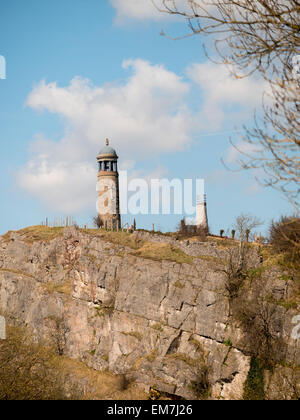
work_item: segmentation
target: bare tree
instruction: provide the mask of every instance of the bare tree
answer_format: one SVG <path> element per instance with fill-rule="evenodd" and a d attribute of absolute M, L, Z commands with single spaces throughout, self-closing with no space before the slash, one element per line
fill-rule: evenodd
<path fill-rule="evenodd" d="M 235 229 L 237 230 L 239 239 L 239 246 L 228 247 L 225 251 L 226 255 L 226 259 L 224 267 L 216 271 L 224 273 L 226 277 L 225 284 L 225 289 L 228 295 L 230 302 L 237 297 L 240 289 L 246 277 L 246 272 L 249 267 L 250 258 L 249 257 L 249 248 L 248 239 L 252 230 L 262 224 L 262 221 L 255 217 L 248 214 L 242 214 L 236 218 L 235 225 Z"/>
<path fill-rule="evenodd" d="M 96 228 L 100 228 L 104 226 L 104 223 L 102 219 L 98 214 L 96 217 L 93 217 L 93 223 Z"/>
<path fill-rule="evenodd" d="M 228 65 L 235 77 L 240 78 L 258 72 L 269 84 L 271 92 L 267 101 L 263 97 L 263 119 L 255 118 L 254 129 L 244 128 L 242 139 L 257 148 L 251 148 L 252 152 L 246 153 L 241 149 L 237 148 L 243 156 L 238 162 L 240 169 L 263 169 L 265 176 L 259 176 L 259 181 L 264 185 L 273 187 L 282 191 L 298 211 L 299 209 L 300 159 L 299 155 L 300 141 L 300 78 L 298 61 L 300 52 L 300 0 L 151 0 L 160 12 L 183 17 L 187 21 L 189 33 L 178 38 L 196 35 L 213 35 L 215 51 L 221 63 Z"/>
<path fill-rule="evenodd" d="M 248 242 L 249 236 L 255 228 L 263 224 L 263 221 L 262 221 L 258 218 L 249 214 L 242 214 L 236 218 L 234 226 L 235 230 L 238 232 L 238 236 L 240 240 L 241 243 Z"/>
<path fill-rule="evenodd" d="M 299 264 L 300 260 L 300 218 L 291 216 L 293 217 L 281 217 L 278 222 L 272 221 L 270 228 L 270 242 L 273 248 L 277 252 L 284 252 L 290 261 L 294 262 Z"/>
<path fill-rule="evenodd" d="M 188 21 L 189 32 L 188 36 L 203 34 L 208 35 L 216 35 L 214 45 L 224 64 L 233 63 L 248 74 L 256 70 L 265 70 L 275 63 L 280 63 L 285 67 L 290 63 L 293 55 L 299 52 L 299 33 L 300 29 L 299 12 L 300 5 L 298 0 L 187 0 L 151 0 L 160 12 L 184 17 Z"/>
<path fill-rule="evenodd" d="M 282 314 L 277 305 L 266 301 L 266 299 L 260 295 L 259 290 L 255 289 L 252 297 L 242 295 L 237 298 L 232 306 L 233 314 L 240 322 L 245 334 L 244 341 L 244 345 L 252 356 L 260 360 L 264 367 L 274 366 L 279 361 L 284 360 L 286 352 L 286 345 L 284 342 L 282 334 Z"/>
<path fill-rule="evenodd" d="M 275 80 L 268 80 L 271 87 L 271 105 L 267 105 L 263 102 L 263 121 L 256 118 L 254 128 L 250 129 L 244 127 L 243 141 L 253 146 L 252 152 L 248 154 L 234 146 L 243 156 L 238 161 L 239 166 L 244 169 L 262 169 L 264 172 L 264 177 L 259 179 L 264 186 L 270 186 L 279 190 L 284 194 L 293 205 L 296 211 L 299 211 L 300 174 L 300 81 L 292 80 L 290 75 L 285 70 L 280 77 L 278 74 Z"/>

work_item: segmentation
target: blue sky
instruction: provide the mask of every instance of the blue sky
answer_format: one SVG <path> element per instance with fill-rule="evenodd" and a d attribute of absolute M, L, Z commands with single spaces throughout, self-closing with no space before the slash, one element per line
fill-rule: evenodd
<path fill-rule="evenodd" d="M 1 144 L 0 191 L 1 207 L 0 234 L 26 226 L 38 224 L 47 217 L 71 215 L 81 224 L 90 222 L 96 211 L 96 156 L 108 136 L 120 157 L 120 169 L 127 169 L 130 178 L 205 178 L 209 223 L 212 231 L 231 228 L 234 218 L 241 213 L 252 213 L 265 221 L 264 231 L 272 218 L 291 212 L 289 205 L 276 191 L 260 187 L 255 180 L 256 173 L 228 172 L 221 163 L 221 157 L 232 167 L 238 156 L 230 146 L 229 137 L 240 143 L 234 128 L 251 123 L 254 110 L 260 107 L 262 93 L 266 87 L 255 75 L 249 79 L 233 79 L 227 68 L 208 62 L 201 48 L 203 42 L 211 42 L 206 38 L 195 37 L 174 41 L 160 36 L 161 29 L 173 36 L 188 33 L 185 22 L 171 19 L 156 12 L 148 0 L 26 0 L 2 0 L 0 10 L 0 54 L 6 58 L 6 80 L 0 80 L 0 132 Z M 153 222 L 162 230 L 172 230 L 180 219 L 180 215 L 158 216 L 136 215 L 138 227 L 150 228 Z M 123 219 L 132 223 L 133 215 Z"/>

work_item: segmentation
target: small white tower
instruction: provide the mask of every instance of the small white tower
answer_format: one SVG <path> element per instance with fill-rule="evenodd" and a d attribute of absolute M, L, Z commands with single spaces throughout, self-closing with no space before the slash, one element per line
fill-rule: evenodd
<path fill-rule="evenodd" d="M 202 198 L 198 197 L 197 196 L 196 213 L 196 223 L 197 227 L 201 227 L 208 231 L 208 224 L 207 209 L 206 200 L 206 196 L 205 194 Z"/>

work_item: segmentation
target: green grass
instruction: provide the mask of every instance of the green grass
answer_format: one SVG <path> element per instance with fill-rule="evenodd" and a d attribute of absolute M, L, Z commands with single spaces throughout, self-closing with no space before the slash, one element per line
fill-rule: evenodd
<path fill-rule="evenodd" d="M 250 369 L 246 380 L 244 385 L 243 400 L 265 400 L 264 385 L 264 378 L 263 371 L 260 367 L 259 361 L 253 357 L 251 360 Z"/>
<path fill-rule="evenodd" d="M 224 341 L 224 343 L 223 343 L 225 346 L 232 347 L 232 343 L 230 339 L 226 339 L 228 340 Z"/>
<path fill-rule="evenodd" d="M 266 269 L 266 267 L 262 266 L 259 267 L 251 269 L 248 270 L 246 274 L 247 276 L 250 280 L 254 280 L 260 278 Z"/>
<path fill-rule="evenodd" d="M 298 307 L 298 302 L 294 301 L 287 301 L 278 303 L 283 306 L 286 310 L 287 311 L 291 309 L 297 309 Z"/>

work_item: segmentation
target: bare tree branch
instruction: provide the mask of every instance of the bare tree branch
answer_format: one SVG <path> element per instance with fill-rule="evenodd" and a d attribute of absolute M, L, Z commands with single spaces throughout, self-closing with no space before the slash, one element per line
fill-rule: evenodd
<path fill-rule="evenodd" d="M 254 152 L 247 152 L 235 145 L 242 156 L 238 163 L 239 169 L 261 169 L 265 176 L 259 176 L 260 184 L 280 190 L 293 205 L 297 213 L 299 212 L 300 180 L 300 4 L 298 0 L 184 0 L 151 0 L 159 11 L 185 18 L 190 32 L 180 38 L 197 35 L 203 36 L 210 35 L 214 40 L 215 53 L 210 52 L 210 56 L 217 54 L 220 63 L 228 65 L 230 71 L 237 78 L 246 77 L 256 72 L 270 85 L 270 93 L 263 98 L 263 117 L 254 117 L 254 128 L 243 127 L 245 132 L 241 135 L 243 142 L 258 146 Z"/>

